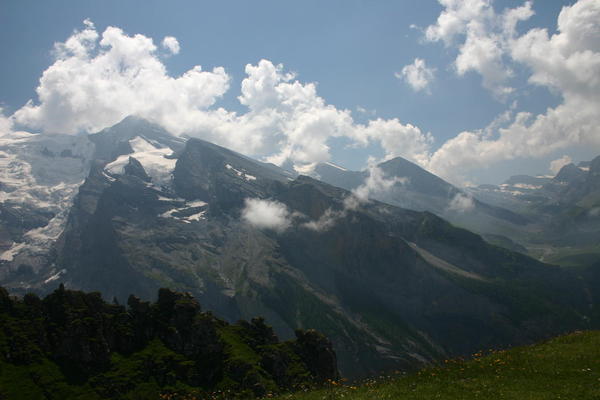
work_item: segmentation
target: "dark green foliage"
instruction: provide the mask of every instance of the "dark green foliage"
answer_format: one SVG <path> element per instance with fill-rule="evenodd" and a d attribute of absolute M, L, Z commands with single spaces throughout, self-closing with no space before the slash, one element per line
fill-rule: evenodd
<path fill-rule="evenodd" d="M 11 297 L 0 286 L 0 399 L 61 399 L 82 398 L 134 399 L 157 398 L 162 395 L 199 396 L 217 393 L 234 393 L 238 396 L 253 396 L 322 383 L 338 377 L 335 354 L 329 341 L 316 331 L 298 331 L 296 341 L 279 342 L 272 329 L 261 317 L 231 325 L 207 312 L 201 312 L 200 306 L 190 294 L 161 289 L 156 303 L 144 302 L 131 295 L 127 307 L 105 302 L 99 293 L 66 290 L 62 285 L 43 300 L 30 293 L 21 299 Z"/>

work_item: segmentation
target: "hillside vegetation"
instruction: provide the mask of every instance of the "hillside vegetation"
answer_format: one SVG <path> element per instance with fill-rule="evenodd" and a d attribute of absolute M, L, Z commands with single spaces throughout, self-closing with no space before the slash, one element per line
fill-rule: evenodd
<path fill-rule="evenodd" d="M 403 400 L 442 399 L 446 400 L 485 399 L 546 400 L 551 399 L 600 399 L 600 331 L 588 331 L 562 336 L 538 345 L 514 348 L 507 351 L 489 351 L 485 354 L 477 353 L 471 361 L 448 360 L 435 367 L 422 370 L 414 374 L 374 379 L 355 386 L 345 385 L 341 382 L 331 382 L 326 389 L 315 391 L 285 395 L 276 398 L 280 400 L 327 400 L 331 399 L 362 400 L 390 399 Z"/>
<path fill-rule="evenodd" d="M 127 307 L 106 303 L 97 292 L 88 293 L 67 290 L 62 286 L 42 300 L 31 293 L 20 299 L 11 297 L 0 287 L 0 400 L 69 399 L 130 399 L 225 398 L 252 397 L 319 384 L 338 377 L 335 355 L 327 338 L 314 330 L 296 331 L 296 340 L 280 342 L 271 328 L 260 318 L 229 324 L 207 312 L 202 312 L 198 303 L 188 294 L 161 288 L 156 303 L 145 302 L 131 295 Z"/>

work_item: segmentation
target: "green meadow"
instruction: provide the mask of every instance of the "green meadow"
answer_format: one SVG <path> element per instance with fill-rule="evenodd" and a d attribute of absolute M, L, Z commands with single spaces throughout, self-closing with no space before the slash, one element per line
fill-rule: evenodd
<path fill-rule="evenodd" d="M 493 400 L 498 399 L 533 400 L 564 399 L 571 400 L 600 399 L 600 331 L 586 331 L 562 336 L 537 345 L 513 348 L 505 351 L 489 351 L 474 354 L 471 360 L 446 360 L 439 365 L 425 369 L 413 374 L 405 375 L 400 374 L 368 380 L 360 384 L 350 385 L 343 382 L 332 382 L 323 389 L 284 395 L 275 398 L 281 400 L 327 400 L 331 399 L 364 400 L 384 399 L 405 400 L 442 399 L 446 400 L 483 399 Z"/>

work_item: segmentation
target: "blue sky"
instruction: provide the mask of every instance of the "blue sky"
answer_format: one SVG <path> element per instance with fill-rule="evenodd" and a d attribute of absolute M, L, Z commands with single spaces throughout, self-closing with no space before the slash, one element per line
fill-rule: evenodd
<path fill-rule="evenodd" d="M 581 35 L 572 28 L 598 16 L 598 0 L 563 1 L 551 0 L 533 2 L 472 0 L 469 7 L 462 7 L 455 1 L 335 1 L 232 1 L 210 2 L 188 1 L 165 2 L 157 1 L 2 1 L 0 16 L 0 46 L 4 56 L 0 68 L 0 101 L 5 117 L 10 117 L 14 128 L 53 133 L 61 129 L 71 133 L 100 128 L 121 118 L 118 112 L 99 121 L 93 108 L 97 89 L 82 94 L 91 107 L 76 115 L 72 106 L 62 115 L 60 107 L 36 96 L 36 87 L 42 87 L 51 99 L 57 88 L 39 81 L 44 71 L 58 64 L 54 44 L 66 41 L 76 31 L 85 31 L 84 18 L 92 22 L 99 41 L 108 26 L 121 28 L 123 37 L 139 34 L 153 40 L 156 49 L 147 54 L 166 68 L 166 77 L 177 78 L 199 64 L 206 73 L 223 66 L 228 83 L 216 76 L 210 97 L 200 106 L 204 114 L 191 117 L 186 125 L 178 126 L 165 115 L 156 121 L 179 134 L 204 137 L 257 157 L 296 165 L 302 171 L 313 162 L 329 160 L 354 169 L 365 167 L 369 155 L 377 160 L 401 155 L 455 182 L 498 182 L 515 173 L 548 173 L 549 162 L 556 159 L 586 160 L 600 154 L 600 132 L 588 113 L 575 122 L 562 116 L 578 103 L 591 103 L 591 115 L 598 96 L 584 92 L 572 78 L 571 61 L 586 51 L 598 54 L 592 39 L 600 40 L 593 26 L 582 34 L 591 40 L 575 43 Z M 262 60 L 284 65 L 274 73 L 267 64 L 256 70 L 250 85 L 260 81 L 262 74 L 278 75 L 279 96 L 295 96 L 291 83 L 297 80 L 302 86 L 315 82 L 315 93 L 294 110 L 280 109 L 282 103 L 248 106 L 263 93 L 239 102 L 242 82 L 250 77 L 245 68 Z M 402 70 L 419 58 L 432 73 L 425 87 L 415 90 Z M 468 42 L 473 45 L 494 43 L 497 57 L 485 65 L 475 50 L 464 56 L 462 73 L 456 59 Z M 543 56 L 535 57 L 536 48 L 563 55 L 564 69 L 544 65 Z M 521 20 L 511 34 L 503 27 L 505 11 L 522 8 Z M 437 22 L 442 13 L 462 20 L 462 26 L 451 32 Z M 155 104 L 147 111 L 142 104 L 131 110 L 146 116 L 163 115 L 166 104 Z M 176 55 L 160 45 L 165 36 L 175 36 L 180 48 Z M 220 108 L 245 118 L 231 122 L 233 118 L 206 114 Z M 557 18 L 565 5 L 574 12 L 566 13 L 564 31 L 557 31 Z M 547 29 L 547 40 L 537 36 L 526 37 L 531 29 Z M 322 112 L 323 118 L 307 128 L 303 125 L 308 117 Z M 588 60 L 592 80 L 598 77 L 598 61 Z M 513 126 L 501 141 L 494 128 Z M 530 121 L 517 123 L 518 112 L 531 112 Z M 281 110 L 276 119 L 263 122 L 271 109 Z M 92 58 L 111 48 L 96 46 L 91 52 Z M 26 112 L 17 113 L 30 98 L 34 101 Z M 512 76 L 497 79 L 501 71 L 511 69 Z M 567 47 L 551 36 L 561 34 L 568 43 Z M 529 135 L 541 135 L 535 140 L 513 138 Z M 547 117 L 536 126 L 531 123 L 538 116 Z M 398 123 L 368 124 L 376 119 Z M 184 104 L 193 112 L 195 107 L 188 98 Z M 542 137 L 550 125 L 558 130 Z M 221 129 L 221 117 L 232 126 Z M 511 88 L 508 95 L 498 94 L 505 87 Z M 276 128 L 297 133 L 275 133 Z M 482 133 L 495 119 L 499 123 Z M 288 72 L 295 72 L 293 79 L 284 78 Z M 464 130 L 471 134 L 455 139 Z M 479 7 L 479 14 L 468 11 Z M 486 76 L 494 81 L 485 85 Z M 196 94 L 185 92 L 194 100 Z M 51 118 L 62 118 L 61 124 Z"/>

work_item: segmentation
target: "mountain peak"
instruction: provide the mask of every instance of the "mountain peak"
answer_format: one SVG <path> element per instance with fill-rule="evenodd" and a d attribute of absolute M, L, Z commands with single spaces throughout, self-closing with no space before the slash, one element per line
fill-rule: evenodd
<path fill-rule="evenodd" d="M 555 177 L 553 179 L 554 181 L 563 182 L 573 182 L 579 180 L 585 179 L 586 173 L 581 169 L 574 164 L 570 163 L 562 167 Z"/>
<path fill-rule="evenodd" d="M 590 174 L 600 174 L 600 156 L 596 156 L 590 163 L 589 170 Z"/>
<path fill-rule="evenodd" d="M 131 140 L 138 136 L 144 139 L 156 147 L 168 147 L 176 151 L 181 150 L 185 143 L 185 139 L 174 136 L 161 126 L 139 117 L 133 116 L 129 116 L 118 123 L 110 127 L 89 135 L 89 138 L 96 146 L 94 158 L 107 161 L 112 161 L 122 155 L 131 154 L 133 150 L 129 142 Z"/>

